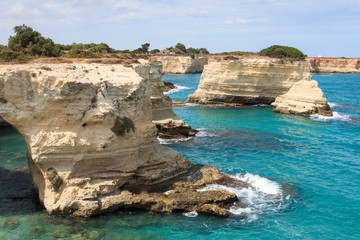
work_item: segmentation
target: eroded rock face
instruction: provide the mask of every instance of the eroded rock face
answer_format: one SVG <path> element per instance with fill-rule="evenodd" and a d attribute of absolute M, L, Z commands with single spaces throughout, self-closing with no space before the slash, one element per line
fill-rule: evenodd
<path fill-rule="evenodd" d="M 161 79 L 162 73 L 162 65 L 160 62 L 156 62 L 142 61 L 142 65 L 135 67 L 135 71 L 142 77 L 149 80 L 151 83 L 151 92 L 152 114 L 153 123 L 155 123 L 158 130 L 158 135 L 160 138 L 164 138 L 168 139 L 173 138 L 178 138 L 195 136 L 198 131 L 193 129 L 176 115 L 173 110 L 172 106 L 172 102 L 169 96 L 164 96 L 164 83 Z"/>
<path fill-rule="evenodd" d="M 188 102 L 192 103 L 207 104 L 234 105 L 269 104 L 275 101 L 275 98 L 287 92 L 292 86 L 296 82 L 303 80 L 311 80 L 310 67 L 309 63 L 305 61 L 291 61 L 287 60 L 254 58 L 252 59 L 226 60 L 210 60 L 208 65 L 205 66 L 198 88 L 194 94 L 188 96 Z"/>
<path fill-rule="evenodd" d="M 152 60 L 161 62 L 163 66 L 163 74 L 180 74 L 199 73 L 203 72 L 204 66 L 208 64 L 208 58 L 206 57 L 195 57 L 193 58 L 189 56 L 153 56 Z"/>
<path fill-rule="evenodd" d="M 327 116 L 333 116 L 332 112 L 324 95 L 322 91 L 318 86 L 317 82 L 313 80 L 309 81 L 302 80 L 302 81 L 295 83 L 286 94 L 277 97 L 275 101 L 272 105 L 275 106 L 274 112 L 280 113 L 302 115 L 306 116 L 308 115 L 317 114 Z"/>
<path fill-rule="evenodd" d="M 311 66 L 311 71 L 317 73 L 360 73 L 360 59 L 356 58 L 330 58 L 316 57 L 318 58 L 312 57 L 314 58 L 307 58 L 306 60 L 310 62 Z"/>
<path fill-rule="evenodd" d="M 50 214 L 66 214 L 80 216 L 88 216 L 100 213 L 112 207 L 108 201 L 109 197 L 114 199 L 124 193 L 119 189 L 136 185 L 148 185 L 177 175 L 186 171 L 190 166 L 190 162 L 176 151 L 159 145 L 156 140 L 156 128 L 152 121 L 152 106 L 150 98 L 151 82 L 139 76 L 138 72 L 143 70 L 139 65 L 136 70 L 119 65 L 85 64 L 55 64 L 46 66 L 40 65 L 0 65 L 0 116 L 16 128 L 24 138 L 28 151 L 28 161 L 34 184 L 39 193 L 39 198 Z"/>

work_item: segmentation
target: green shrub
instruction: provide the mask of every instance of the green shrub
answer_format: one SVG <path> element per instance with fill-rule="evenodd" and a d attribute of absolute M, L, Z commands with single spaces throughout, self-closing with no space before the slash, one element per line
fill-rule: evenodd
<path fill-rule="evenodd" d="M 80 49 L 73 49 L 69 51 L 64 55 L 64 57 L 73 58 L 97 58 L 99 57 L 95 54 L 91 52 L 79 50 Z"/>
<path fill-rule="evenodd" d="M 238 60 L 239 58 L 232 56 L 227 56 L 223 59 L 226 60 Z"/>
<path fill-rule="evenodd" d="M 293 59 L 304 60 L 306 56 L 305 54 L 304 54 L 299 50 L 293 47 L 283 46 L 278 45 L 274 45 L 260 51 L 259 54 L 259 55 L 264 56 L 266 56 L 278 58 L 289 58 Z"/>
<path fill-rule="evenodd" d="M 32 58 L 31 57 L 23 55 L 22 53 L 17 52 L 1 51 L 0 54 L 0 59 L 2 59 L 4 61 L 9 62 L 15 60 L 21 62 L 27 61 Z"/>

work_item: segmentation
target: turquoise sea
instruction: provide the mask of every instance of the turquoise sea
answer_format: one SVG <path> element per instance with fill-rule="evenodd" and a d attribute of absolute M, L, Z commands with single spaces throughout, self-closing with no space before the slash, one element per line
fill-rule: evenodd
<path fill-rule="evenodd" d="M 13 128 L 0 128 L 0 239 L 360 239 L 360 74 L 333 74 L 329 75 L 313 75 L 313 79 L 318 81 L 334 112 L 334 117 L 312 116 L 308 117 L 274 114 L 269 106 L 258 106 L 243 108 L 230 108 L 190 105 L 174 108 L 174 111 L 192 127 L 200 130 L 199 136 L 183 141 L 162 143 L 182 153 L 194 163 L 216 166 L 222 171 L 251 182 L 259 191 L 247 190 L 236 192 L 240 198 L 248 204 L 249 208 L 233 210 L 247 213 L 248 217 L 244 219 L 236 217 L 222 218 L 200 214 L 196 216 L 182 213 L 154 214 L 139 211 L 133 212 L 119 212 L 86 219 L 48 216 L 38 203 L 32 189 L 29 173 L 27 168 L 26 149 L 22 138 Z M 167 94 L 173 99 L 186 101 L 187 95 L 196 90 L 201 74 L 164 76 L 163 80 L 171 81 L 180 87 Z M 261 192 L 278 194 L 276 198 L 266 198 Z"/>

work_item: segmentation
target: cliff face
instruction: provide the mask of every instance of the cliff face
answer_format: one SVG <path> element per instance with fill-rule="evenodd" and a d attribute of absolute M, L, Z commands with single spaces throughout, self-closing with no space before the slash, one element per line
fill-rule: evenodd
<path fill-rule="evenodd" d="M 276 98 L 275 102 L 271 104 L 276 107 L 273 112 L 288 114 L 304 115 L 304 116 L 308 115 L 317 114 L 327 116 L 333 116 L 332 112 L 322 91 L 318 86 L 317 82 L 313 80 L 309 81 L 302 80 L 294 84 L 287 93 Z"/>
<path fill-rule="evenodd" d="M 145 209 L 156 212 L 187 211 L 196 211 L 223 216 L 229 216 L 228 208 L 235 202 L 242 206 L 235 194 L 222 190 L 200 190 L 208 184 L 224 184 L 228 182 L 231 186 L 248 187 L 243 181 L 232 179 L 215 168 L 207 166 L 190 166 L 190 162 L 178 152 L 159 145 L 156 139 L 156 128 L 153 122 L 151 93 L 161 95 L 157 87 L 157 79 L 161 72 L 158 67 L 151 65 L 139 65 L 132 68 L 116 65 L 73 63 L 72 64 L 28 65 L 10 65 L 0 66 L 0 116 L 14 126 L 24 138 L 28 152 L 28 163 L 35 187 L 38 191 L 40 200 L 50 214 L 81 216 L 89 216 L 122 208 L 134 208 Z"/>
<path fill-rule="evenodd" d="M 158 61 L 162 63 L 163 67 L 163 74 L 182 74 L 199 73 L 203 72 L 204 66 L 208 64 L 208 58 L 206 57 L 198 57 L 192 58 L 189 56 L 155 56 L 151 58 L 154 61 Z"/>
<path fill-rule="evenodd" d="M 143 70 L 141 65 L 136 70 L 118 65 L 58 64 L 46 66 L 23 65 L 13 66 L 0 66 L 0 116 L 16 128 L 24 138 L 28 151 L 28 161 L 34 184 L 39 192 L 39 198 L 49 213 L 87 216 L 106 211 L 102 204 L 119 195 L 118 188 L 140 184 L 145 185 L 166 179 L 186 171 L 191 163 L 176 151 L 159 145 L 156 139 L 156 128 L 152 122 L 152 111 L 150 97 L 150 82 L 136 73 Z"/>
<path fill-rule="evenodd" d="M 169 96 L 165 96 L 163 92 L 165 87 L 164 83 L 161 79 L 162 73 L 162 66 L 161 62 L 157 62 L 141 61 L 143 65 L 135 67 L 135 71 L 142 77 L 150 81 L 151 83 L 151 92 L 152 114 L 153 123 L 155 123 L 158 130 L 158 136 L 161 138 L 177 138 L 194 136 L 197 131 L 193 129 L 177 116 L 173 111 L 172 102 Z"/>
<path fill-rule="evenodd" d="M 317 73 L 360 73 L 360 59 L 356 58 L 351 59 L 341 58 L 325 58 L 321 57 L 317 58 L 309 58 L 305 59 L 310 62 L 311 67 L 311 71 Z"/>
<path fill-rule="evenodd" d="M 287 92 L 295 82 L 302 80 L 310 80 L 311 78 L 309 62 L 303 61 L 293 61 L 273 59 L 241 59 L 239 60 L 211 60 L 205 67 L 198 88 L 194 94 L 188 96 L 188 102 L 204 104 L 227 104 L 232 105 L 241 104 L 245 105 L 252 104 L 258 104 L 262 103 L 269 104 L 274 102 L 275 98 Z"/>

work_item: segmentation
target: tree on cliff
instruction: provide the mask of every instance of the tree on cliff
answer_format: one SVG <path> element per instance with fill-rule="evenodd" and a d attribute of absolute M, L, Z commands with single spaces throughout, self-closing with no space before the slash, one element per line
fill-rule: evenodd
<path fill-rule="evenodd" d="M 264 56 L 266 56 L 278 58 L 284 58 L 282 57 L 289 58 L 303 60 L 305 59 L 306 55 L 296 48 L 292 47 L 276 45 L 273 45 L 269 47 L 261 50 L 259 53 L 259 55 Z"/>
<path fill-rule="evenodd" d="M 150 45 L 149 43 L 146 43 L 141 45 L 141 49 L 143 53 L 148 53 L 149 51 L 148 52 Z"/>
<path fill-rule="evenodd" d="M 184 44 L 180 43 L 177 43 L 175 46 L 175 48 L 179 49 L 181 52 L 186 52 L 186 48 Z"/>
<path fill-rule="evenodd" d="M 15 35 L 9 37 L 8 46 L 11 50 L 24 53 L 23 54 L 34 56 L 43 56 L 54 57 L 59 56 L 60 52 L 59 47 L 55 45 L 53 41 L 49 38 L 43 37 L 39 32 L 35 31 L 30 27 L 23 25 L 19 26 L 15 26 L 14 29 Z"/>

